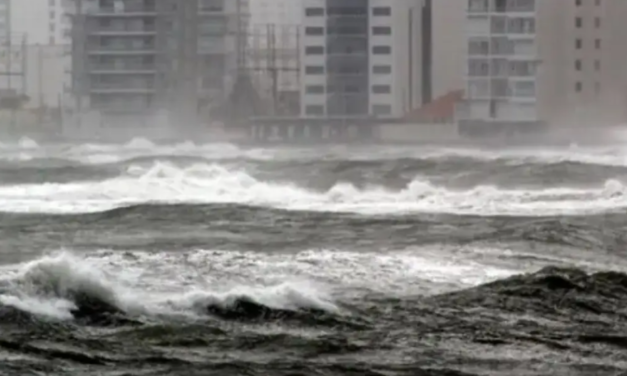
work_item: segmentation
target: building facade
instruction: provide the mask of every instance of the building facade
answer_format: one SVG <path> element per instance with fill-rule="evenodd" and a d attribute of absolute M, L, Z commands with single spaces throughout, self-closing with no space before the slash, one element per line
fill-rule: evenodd
<path fill-rule="evenodd" d="M 526 133 L 555 127 L 615 125 L 625 122 L 625 105 L 627 101 L 626 71 L 624 65 L 627 60 L 627 49 L 621 38 L 624 33 L 624 18 L 627 14 L 627 2 L 619 0 L 583 0 L 561 1 L 521 0 L 469 0 L 466 15 L 465 97 L 458 109 L 458 122 L 463 133 L 478 134 Z"/>
<path fill-rule="evenodd" d="M 553 100 L 548 98 L 546 112 L 556 124 L 588 127 L 593 126 L 612 126 L 626 123 L 627 89 L 627 46 L 624 42 L 625 28 L 625 17 L 627 17 L 627 2 L 619 0 L 573 0 L 570 5 L 551 12 L 558 17 L 560 28 L 552 40 L 548 38 L 547 44 L 541 52 L 546 56 L 547 68 L 555 77 L 554 82 Z M 547 33 L 555 27 L 545 20 Z"/>
<path fill-rule="evenodd" d="M 208 0 L 183 2 L 172 0 L 68 0 L 74 3 L 67 8 L 72 17 L 72 106 L 77 113 L 88 112 L 99 118 L 100 123 L 154 123 L 156 115 L 161 123 L 167 115 L 168 121 L 186 124 L 194 122 L 201 108 L 211 102 L 226 97 L 235 80 L 245 32 L 248 20 L 248 2 L 244 0 Z"/>
<path fill-rule="evenodd" d="M 540 61 L 537 24 L 539 8 L 536 0 L 469 0 L 467 11 L 467 44 L 465 101 L 459 126 L 464 130 L 486 131 L 494 125 L 511 124 L 520 125 L 520 129 L 536 129 L 542 121 L 538 104 L 538 88 L 539 78 L 538 68 Z"/>
<path fill-rule="evenodd" d="M 433 77 L 432 98 L 436 98 L 463 89 L 465 85 L 464 76 L 466 62 L 465 58 L 466 44 L 466 16 L 467 2 L 462 0 L 434 0 L 432 4 L 433 27 L 432 36 L 433 50 L 432 57 L 433 67 L 432 71 Z"/>
<path fill-rule="evenodd" d="M 21 34 L 25 35 L 29 44 L 36 45 L 55 45 L 66 44 L 70 42 L 70 20 L 65 16 L 64 5 L 71 0 L 40 0 L 18 1 L 14 0 L 11 9 L 11 21 L 13 33 Z"/>
<path fill-rule="evenodd" d="M 393 2 L 385 0 L 303 0 L 303 33 L 301 47 L 301 116 L 337 118 L 348 117 L 369 117 L 390 118 L 399 117 L 424 102 L 425 65 L 430 59 L 424 56 L 424 44 L 422 36 L 423 16 L 426 0 L 398 0 Z"/>

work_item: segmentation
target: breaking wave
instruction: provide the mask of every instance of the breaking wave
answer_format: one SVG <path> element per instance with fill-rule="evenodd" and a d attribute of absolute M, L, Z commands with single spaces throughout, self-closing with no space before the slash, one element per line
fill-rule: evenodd
<path fill-rule="evenodd" d="M 244 319 L 265 320 L 311 319 L 340 314 L 340 309 L 329 298 L 313 287 L 302 284 L 281 283 L 271 286 L 240 286 L 224 291 L 195 290 L 166 293 L 135 288 L 121 275 L 112 275 L 85 260 L 66 253 L 45 257 L 26 264 L 17 270 L 7 273 L 9 276 L 0 282 L 0 305 L 13 308 L 27 313 L 58 320 L 78 320 L 90 324 L 130 323 L 132 319 L 139 320 L 141 316 L 166 317 L 184 316 L 194 318 L 215 316 L 224 319 L 240 320 Z"/>
<path fill-rule="evenodd" d="M 112 275 L 88 260 L 64 252 L 33 261 L 11 270 L 3 266 L 5 276 L 0 282 L 0 321 L 13 320 L 20 314 L 56 321 L 71 321 L 87 325 L 140 325 L 148 318 L 170 321 L 184 319 L 189 320 L 264 321 L 295 321 L 300 324 L 329 325 L 364 323 L 342 308 L 323 289 L 307 283 L 282 283 L 253 287 L 241 284 L 221 291 L 182 285 L 178 287 L 180 291 L 169 291 L 162 286 L 139 286 L 121 271 Z M 491 312 L 528 313 L 533 312 L 547 319 L 552 316 L 575 318 L 584 315 L 613 315 L 627 307 L 627 274 L 613 271 L 588 273 L 576 268 L 547 267 L 530 274 L 520 274 L 449 293 L 425 297 L 422 301 L 441 308 L 449 306 L 461 311 L 477 308 L 490 308 Z M 383 295 L 381 300 L 399 299 Z M 417 305 L 419 301 L 411 299 L 406 302 Z"/>
<path fill-rule="evenodd" d="M 1 210 L 7 212 L 82 213 L 103 211 L 124 206 L 142 204 L 203 204 L 216 203 L 272 207 L 281 209 L 363 213 L 368 214 L 421 212 L 487 215 L 539 215 L 592 213 L 625 207 L 625 187 L 620 181 L 611 179 L 591 188 L 573 188 L 565 187 L 526 189 L 505 189 L 493 186 L 476 186 L 465 189 L 455 189 L 435 184 L 420 176 L 413 178 L 403 187 L 396 189 L 375 185 L 359 187 L 351 183 L 338 182 L 329 189 L 322 191 L 279 180 L 260 180 L 243 169 L 231 168 L 215 164 L 201 163 L 182 168 L 170 163 L 157 162 L 148 164 L 130 164 L 121 175 L 101 181 L 8 185 L 0 187 L 0 199 L 3 203 Z"/>

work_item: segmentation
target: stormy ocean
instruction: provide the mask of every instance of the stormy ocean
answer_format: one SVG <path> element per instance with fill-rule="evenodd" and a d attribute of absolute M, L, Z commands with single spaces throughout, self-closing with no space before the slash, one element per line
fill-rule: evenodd
<path fill-rule="evenodd" d="M 226 144 L 198 145 L 191 143 L 160 145 L 139 138 L 125 145 L 42 145 L 24 138 L 18 143 L 0 145 L 0 375 L 255 375 L 264 376 L 331 375 L 382 376 L 561 375 L 568 376 L 621 375 L 627 371 L 627 152 L 625 146 L 517 148 L 506 151 L 491 148 L 362 146 L 306 148 L 238 147 Z"/>

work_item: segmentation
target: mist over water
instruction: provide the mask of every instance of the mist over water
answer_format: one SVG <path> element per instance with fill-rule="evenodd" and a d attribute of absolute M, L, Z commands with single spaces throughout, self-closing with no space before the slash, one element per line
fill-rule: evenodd
<path fill-rule="evenodd" d="M 186 142 L 162 144 L 139 138 L 124 144 L 44 144 L 25 138 L 0 145 L 0 372 L 17 375 L 34 369 L 52 374 L 208 374 L 496 375 L 614 375 L 627 370 L 627 359 L 620 346 L 627 300 L 624 243 L 627 172 L 627 148 L 619 144 L 530 147 L 416 146 L 382 146 L 271 147 Z"/>

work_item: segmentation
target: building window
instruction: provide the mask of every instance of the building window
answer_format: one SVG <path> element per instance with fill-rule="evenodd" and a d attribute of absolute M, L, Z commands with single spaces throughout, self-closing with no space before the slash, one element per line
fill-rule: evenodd
<path fill-rule="evenodd" d="M 318 16 L 324 16 L 324 8 L 318 7 L 316 8 L 306 8 L 305 13 L 305 15 L 309 17 Z"/>
<path fill-rule="evenodd" d="M 576 7 L 577 6 L 581 6 L 582 4 L 582 0 L 575 0 Z"/>
<path fill-rule="evenodd" d="M 601 26 L 601 19 L 600 17 L 596 17 L 595 20 L 595 26 L 596 28 L 600 28 Z"/>
<path fill-rule="evenodd" d="M 582 90 L 582 83 L 580 82 L 576 82 L 575 87 L 575 91 L 577 92 L 581 92 Z"/>
<path fill-rule="evenodd" d="M 389 65 L 374 65 L 372 68 L 373 75 L 374 74 L 382 75 L 387 74 L 391 74 L 392 70 L 392 67 Z"/>
<path fill-rule="evenodd" d="M 490 67 L 489 60 L 485 59 L 469 59 L 468 62 L 468 75 L 474 77 L 487 77 L 490 72 Z M 512 70 L 513 72 L 513 67 Z"/>
<path fill-rule="evenodd" d="M 373 16 L 390 16 L 391 14 L 391 7 L 373 7 L 372 12 Z"/>
<path fill-rule="evenodd" d="M 583 24 L 582 19 L 581 17 L 576 17 L 575 20 L 575 27 L 577 28 L 581 28 Z"/>
<path fill-rule="evenodd" d="M 368 13 L 367 8 L 356 4 L 352 6 L 331 6 L 327 8 L 327 16 L 346 16 L 350 17 L 355 16 L 362 16 L 367 17 Z"/>
<path fill-rule="evenodd" d="M 373 105 L 372 106 L 372 114 L 375 115 L 391 115 L 392 111 L 392 107 L 391 105 L 381 104 L 375 104 Z"/>
<path fill-rule="evenodd" d="M 471 13 L 484 13 L 489 11 L 489 4 L 487 1 L 481 0 L 468 0 L 468 11 Z"/>
<path fill-rule="evenodd" d="M 389 94 L 391 91 L 391 86 L 389 85 L 373 85 L 372 88 L 372 93 L 377 94 Z"/>
<path fill-rule="evenodd" d="M 575 62 L 575 70 L 580 71 L 582 70 L 582 65 L 581 60 L 577 59 Z"/>
<path fill-rule="evenodd" d="M 578 38 L 575 41 L 575 48 L 577 49 L 581 49 L 582 47 L 582 39 Z"/>
<path fill-rule="evenodd" d="M 392 30 L 391 27 L 385 26 L 375 26 L 377 27 L 373 27 L 373 35 L 390 35 L 392 34 Z"/>
<path fill-rule="evenodd" d="M 599 6 L 601 5 L 601 0 L 596 0 L 595 3 L 598 7 Z"/>
<path fill-rule="evenodd" d="M 601 49 L 601 39 L 596 39 L 595 42 L 595 48 L 597 49 Z"/>
<path fill-rule="evenodd" d="M 372 51 L 374 55 L 387 55 L 391 54 L 391 46 L 373 46 Z"/>
<path fill-rule="evenodd" d="M 310 75 L 319 75 L 324 74 L 324 66 L 306 66 L 305 69 L 305 74 Z"/>
<path fill-rule="evenodd" d="M 306 27 L 305 32 L 306 35 L 313 36 L 319 36 L 324 35 L 324 28 L 322 27 Z"/>
<path fill-rule="evenodd" d="M 594 64 L 595 70 L 595 71 L 599 72 L 601 69 L 601 62 L 599 60 L 595 60 Z"/>
<path fill-rule="evenodd" d="M 308 46 L 307 48 L 306 46 L 305 53 L 307 55 L 320 55 L 324 54 L 324 47 L 322 46 Z"/>
<path fill-rule="evenodd" d="M 307 86 L 306 87 L 306 93 L 309 94 L 324 94 L 324 86 L 322 85 L 309 85 Z"/>
<path fill-rule="evenodd" d="M 601 84 L 599 82 L 595 82 L 595 94 L 598 95 L 600 94 L 601 90 Z"/>
<path fill-rule="evenodd" d="M 305 109 L 306 115 L 310 115 L 315 116 L 324 115 L 324 109 L 323 105 L 307 105 Z"/>

